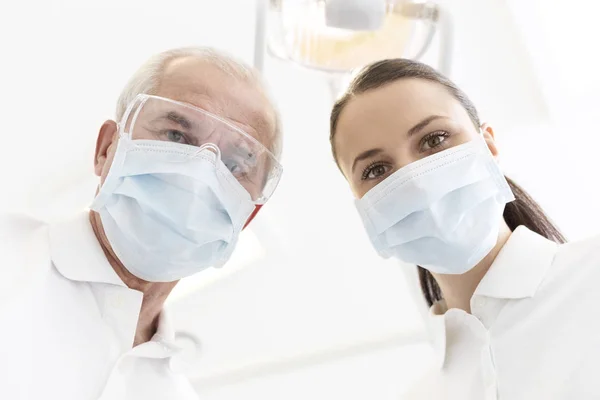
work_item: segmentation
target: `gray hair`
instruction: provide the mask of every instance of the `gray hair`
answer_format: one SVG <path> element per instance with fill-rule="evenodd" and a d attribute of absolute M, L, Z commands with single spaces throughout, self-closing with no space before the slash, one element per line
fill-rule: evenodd
<path fill-rule="evenodd" d="M 147 60 L 129 80 L 119 97 L 116 110 L 116 121 L 121 120 L 128 106 L 138 94 L 156 94 L 164 70 L 170 62 L 180 58 L 193 57 L 206 61 L 232 77 L 253 85 L 268 98 L 275 115 L 274 140 L 269 149 L 279 159 L 282 151 L 282 137 L 281 118 L 278 110 L 273 101 L 262 77 L 258 71 L 240 60 L 222 51 L 209 47 L 183 47 L 165 51 L 154 56 Z"/>

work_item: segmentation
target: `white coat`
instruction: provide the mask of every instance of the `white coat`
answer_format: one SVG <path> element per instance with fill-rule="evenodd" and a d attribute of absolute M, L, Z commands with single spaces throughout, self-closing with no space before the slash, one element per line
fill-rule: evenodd
<path fill-rule="evenodd" d="M 600 399 L 600 315 L 597 308 L 600 303 L 600 237 L 562 245 L 558 245 L 521 226 L 515 230 L 478 286 L 471 300 L 471 315 L 459 309 L 446 310 L 445 303 L 437 303 L 430 309 L 430 319 L 437 363 L 436 368 L 400 399 L 505 400 L 573 400 Z"/>
<path fill-rule="evenodd" d="M 121 281 L 108 262 L 92 230 L 87 212 L 61 224 L 48 225 L 28 217 L 9 216 L 0 220 L 0 322 L 0 399 L 22 400 L 29 399 L 83 400 L 158 399 L 188 400 L 198 399 L 189 382 L 175 368 L 180 350 L 174 343 L 174 333 L 164 312 L 160 316 L 158 330 L 151 341 L 132 348 L 143 296 L 141 292 L 130 289 Z"/>

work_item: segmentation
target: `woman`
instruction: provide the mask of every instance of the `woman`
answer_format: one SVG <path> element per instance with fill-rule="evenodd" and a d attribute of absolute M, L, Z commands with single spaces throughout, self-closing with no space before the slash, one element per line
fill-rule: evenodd
<path fill-rule="evenodd" d="M 583 399 L 600 398 L 600 365 L 600 319 L 596 310 L 600 295 L 595 285 L 600 277 L 600 237 L 567 245 L 563 236 L 526 192 L 502 174 L 497 163 L 498 151 L 491 126 L 481 123 L 474 105 L 456 85 L 425 64 L 402 59 L 375 62 L 359 73 L 333 108 L 331 116 L 331 146 L 336 161 L 356 197 L 356 205 L 372 243 L 382 257 L 394 257 L 406 263 L 418 265 L 422 292 L 429 305 L 437 362 L 436 369 L 413 391 L 414 398 L 439 399 Z"/>

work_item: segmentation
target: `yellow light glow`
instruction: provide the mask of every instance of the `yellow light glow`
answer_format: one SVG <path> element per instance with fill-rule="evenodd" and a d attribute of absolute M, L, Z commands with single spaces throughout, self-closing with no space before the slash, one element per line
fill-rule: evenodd
<path fill-rule="evenodd" d="M 283 28 L 283 41 L 290 58 L 294 61 L 307 66 L 335 70 L 351 70 L 376 60 L 403 56 L 412 38 L 415 24 L 415 19 L 403 16 L 397 9 L 389 10 L 385 18 L 382 28 L 376 31 L 353 31 L 327 27 L 325 21 L 324 2 L 290 2 L 284 4 L 281 15 Z"/>

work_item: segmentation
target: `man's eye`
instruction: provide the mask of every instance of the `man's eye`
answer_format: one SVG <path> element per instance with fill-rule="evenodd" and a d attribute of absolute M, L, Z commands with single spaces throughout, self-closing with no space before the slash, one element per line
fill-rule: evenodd
<path fill-rule="evenodd" d="M 242 176 L 247 173 L 247 169 L 243 165 L 238 162 L 234 160 L 224 160 L 224 163 L 229 170 L 233 175 L 237 177 Z"/>
<path fill-rule="evenodd" d="M 231 173 L 234 174 L 239 171 L 239 165 L 238 165 L 234 163 L 230 163 L 230 165 L 227 165 L 228 168 Z"/>
<path fill-rule="evenodd" d="M 175 130 L 170 130 L 166 132 L 167 139 L 172 142 L 186 144 L 187 142 L 186 137 L 185 139 L 185 134 L 179 131 Z"/>

